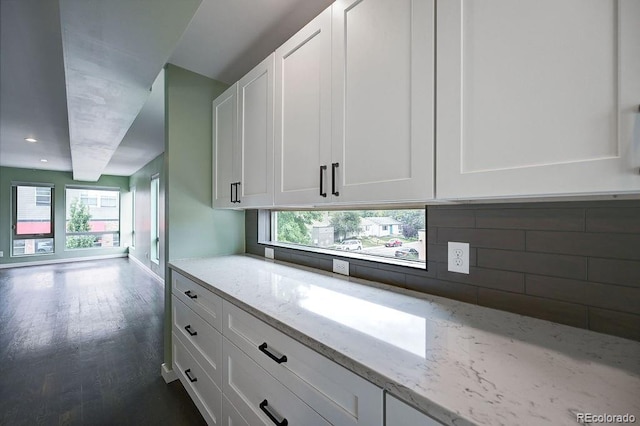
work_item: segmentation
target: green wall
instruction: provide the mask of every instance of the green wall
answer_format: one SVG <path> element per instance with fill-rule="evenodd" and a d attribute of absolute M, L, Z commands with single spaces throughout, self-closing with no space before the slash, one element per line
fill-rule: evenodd
<path fill-rule="evenodd" d="M 135 245 L 129 249 L 129 256 L 135 258 L 160 277 L 164 278 L 165 259 L 164 246 L 164 228 L 162 219 L 165 211 L 163 200 L 164 200 L 165 174 L 163 170 L 164 164 L 164 155 L 161 154 L 142 168 L 129 178 L 129 188 L 135 187 L 135 208 L 136 213 L 135 222 Z M 160 234 L 160 254 L 159 265 L 150 260 L 151 244 L 151 200 L 150 191 L 151 177 L 156 174 L 159 174 L 160 184 L 160 215 L 161 219 Z"/>
<path fill-rule="evenodd" d="M 244 252 L 244 211 L 212 210 L 212 101 L 229 86 L 173 65 L 167 65 L 165 72 L 165 132 L 166 210 L 165 227 L 167 231 L 165 238 L 166 258 L 170 262 L 175 259 L 224 255 Z M 171 285 L 165 285 L 165 363 L 171 366 Z"/>
<path fill-rule="evenodd" d="M 118 187 L 121 191 L 121 212 L 127 209 L 126 197 L 129 191 L 129 177 L 107 176 L 103 175 L 97 182 L 91 183 L 74 181 L 71 172 L 50 171 L 27 169 L 0 167 L 0 251 L 4 251 L 4 256 L 0 258 L 0 264 L 18 264 L 28 262 L 46 261 L 108 255 L 122 254 L 127 252 L 126 239 L 121 238 L 121 248 L 101 248 L 65 250 L 65 226 L 66 222 L 65 201 L 65 185 L 70 185 Z M 26 182 L 54 184 L 55 226 L 54 230 L 55 244 L 53 254 L 11 257 L 11 188 L 12 182 Z M 126 233 L 126 226 L 121 218 L 121 234 Z"/>

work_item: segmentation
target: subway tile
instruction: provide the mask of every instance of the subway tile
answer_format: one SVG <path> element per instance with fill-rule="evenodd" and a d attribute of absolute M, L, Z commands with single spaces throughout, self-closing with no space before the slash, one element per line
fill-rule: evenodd
<path fill-rule="evenodd" d="M 613 335 L 633 340 L 640 341 L 640 315 L 618 312 L 603 309 L 593 308 L 589 308 L 589 327 L 591 330 Z"/>
<path fill-rule="evenodd" d="M 459 242 L 468 242 L 471 246 L 476 247 L 505 249 L 516 250 L 524 250 L 525 246 L 525 235 L 524 231 L 516 230 L 500 230 L 478 229 L 454 228 L 438 228 L 437 242 L 440 244 L 445 244 L 450 241 Z"/>
<path fill-rule="evenodd" d="M 350 268 L 350 275 L 354 277 L 390 284 L 402 287 L 405 287 L 405 274 L 403 273 L 368 267 L 361 265 L 353 265 L 353 268 Z"/>
<path fill-rule="evenodd" d="M 505 271 L 471 267 L 469 274 L 461 274 L 448 271 L 448 265 L 445 263 L 438 264 L 437 278 L 444 280 L 473 285 L 506 291 L 524 293 L 524 274 L 519 272 Z"/>
<path fill-rule="evenodd" d="M 470 228 L 475 227 L 475 221 L 474 210 L 460 209 L 432 209 L 428 208 L 427 221 L 427 225 L 429 228 L 434 227 L 446 227 L 451 228 L 455 227 Z"/>
<path fill-rule="evenodd" d="M 495 209 L 479 210 L 476 213 L 476 228 L 506 229 L 539 230 L 560 231 L 583 231 L 585 226 L 584 209 L 574 208 L 543 208 Z"/>
<path fill-rule="evenodd" d="M 590 233 L 528 231 L 526 245 L 527 251 L 549 253 L 554 253 L 609 258 L 614 258 L 632 260 L 640 260 L 640 235 L 636 234 Z"/>
<path fill-rule="evenodd" d="M 640 262 L 636 261 L 631 261 L 611 259 L 588 258 L 588 277 L 589 281 L 608 283 L 636 287 L 640 287 Z"/>
<path fill-rule="evenodd" d="M 465 284 L 452 282 L 447 282 L 437 279 L 407 275 L 405 284 L 406 288 L 417 291 L 461 301 L 475 304 L 477 301 L 477 287 Z"/>
<path fill-rule="evenodd" d="M 484 306 L 560 323 L 582 328 L 587 328 L 587 307 L 576 304 L 553 300 L 521 294 L 511 293 L 495 290 L 480 288 L 478 290 L 478 304 Z"/>
<path fill-rule="evenodd" d="M 503 250 L 485 249 L 478 249 L 478 259 L 477 266 L 485 268 L 529 273 L 576 279 L 586 279 L 586 258 L 582 257 L 556 254 L 534 253 Z"/>
<path fill-rule="evenodd" d="M 586 228 L 587 232 L 602 232 L 625 233 L 640 233 L 640 207 L 636 208 L 597 208 L 587 209 L 586 214 Z"/>
<path fill-rule="evenodd" d="M 640 314 L 640 288 L 622 287 L 605 284 L 576 280 L 534 275 L 526 275 L 526 293 L 531 295 L 569 302 L 578 303 L 585 305 L 632 313 Z"/>

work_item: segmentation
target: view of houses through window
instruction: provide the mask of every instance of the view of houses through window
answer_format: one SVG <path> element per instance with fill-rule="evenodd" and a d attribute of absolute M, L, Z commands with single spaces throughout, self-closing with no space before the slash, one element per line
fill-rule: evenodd
<path fill-rule="evenodd" d="M 54 249 L 53 205 L 52 201 L 54 190 L 51 186 L 22 184 L 12 186 L 13 217 L 12 256 L 46 254 L 53 253 Z"/>
<path fill-rule="evenodd" d="M 416 262 L 426 263 L 426 252 L 425 209 L 401 209 L 397 210 L 359 210 L 337 211 L 272 211 L 272 241 L 343 252 L 347 251 L 375 257 L 401 259 Z"/>
<path fill-rule="evenodd" d="M 120 194 L 118 189 L 94 189 L 90 187 L 66 187 L 66 249 L 72 249 L 102 247 L 118 247 L 120 243 L 119 233 L 120 227 L 120 210 L 119 206 Z"/>

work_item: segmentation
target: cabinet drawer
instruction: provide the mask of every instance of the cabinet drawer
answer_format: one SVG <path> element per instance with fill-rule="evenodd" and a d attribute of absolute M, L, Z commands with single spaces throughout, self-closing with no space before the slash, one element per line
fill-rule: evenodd
<path fill-rule="evenodd" d="M 202 366 L 207 368 L 207 372 L 217 385 L 220 386 L 222 382 L 222 372 L 221 368 L 222 354 L 222 335 L 187 306 L 174 295 L 172 305 L 173 333 L 179 336 L 183 343 L 187 347 Z"/>
<path fill-rule="evenodd" d="M 314 351 L 287 336 L 230 303 L 223 301 L 224 322 L 224 336 L 233 342 L 279 381 L 334 425 L 363 425 L 370 426 L 382 424 L 383 393 L 381 389 Z M 281 358 L 286 356 L 286 362 Z"/>
<path fill-rule="evenodd" d="M 250 426 L 245 419 L 241 416 L 237 410 L 231 403 L 227 397 L 223 394 L 223 419 L 221 424 L 225 426 Z"/>
<path fill-rule="evenodd" d="M 322 417 L 303 402 L 228 340 L 224 340 L 223 348 L 224 364 L 224 371 L 223 392 L 245 420 L 253 426 L 258 425 L 272 426 L 282 424 L 313 426 L 325 426 L 330 425 Z"/>
<path fill-rule="evenodd" d="M 192 399 L 209 425 L 217 425 L 221 424 L 222 414 L 222 395 L 221 391 L 207 374 L 205 369 L 196 361 L 194 357 L 174 332 L 172 345 L 174 370 Z"/>
<path fill-rule="evenodd" d="M 172 293 L 194 311 L 215 328 L 220 331 L 222 328 L 221 313 L 222 315 L 222 299 L 218 296 L 196 283 L 176 272 L 172 270 Z"/>
<path fill-rule="evenodd" d="M 385 397 L 386 407 L 386 425 L 393 426 L 442 426 L 442 424 L 425 414 L 415 409 L 387 393 Z"/>

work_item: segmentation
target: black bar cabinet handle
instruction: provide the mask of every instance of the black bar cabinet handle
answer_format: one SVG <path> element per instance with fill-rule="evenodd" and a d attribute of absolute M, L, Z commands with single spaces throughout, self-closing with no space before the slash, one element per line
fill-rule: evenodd
<path fill-rule="evenodd" d="M 264 353 L 270 358 L 279 364 L 286 362 L 287 362 L 287 356 L 283 355 L 279 358 L 267 350 L 267 343 L 265 342 L 258 346 L 259 350 Z"/>
<path fill-rule="evenodd" d="M 236 182 L 235 185 L 236 190 L 235 193 L 235 202 L 237 203 L 241 203 L 241 202 L 238 196 L 238 186 L 242 185 L 241 184 L 241 182 Z"/>
<path fill-rule="evenodd" d="M 278 421 L 276 417 L 266 408 L 268 406 L 268 402 L 265 398 L 259 405 L 260 409 L 264 412 L 275 425 L 280 426 L 287 426 L 288 424 L 288 420 L 284 417 L 282 421 Z"/>
<path fill-rule="evenodd" d="M 197 381 L 197 378 L 190 375 L 191 370 L 190 369 L 186 369 L 188 370 L 185 370 L 185 374 L 190 381 L 192 383 Z"/>
<path fill-rule="evenodd" d="M 327 193 L 324 191 L 323 190 L 323 181 L 324 181 L 323 177 L 323 173 L 327 168 L 327 166 L 325 165 L 321 165 L 320 168 L 320 178 L 319 176 L 320 182 L 320 196 L 325 197 L 327 197 Z"/>
<path fill-rule="evenodd" d="M 192 299 L 196 299 L 197 297 L 197 295 L 196 294 L 192 294 L 191 291 L 192 290 L 187 290 L 189 291 L 185 291 L 184 294 L 188 296 L 188 297 Z"/>
<path fill-rule="evenodd" d="M 335 162 L 337 163 L 332 163 L 332 195 L 339 196 L 339 192 L 337 191 L 336 190 L 336 168 L 340 167 L 339 166 L 339 163 Z"/>
<path fill-rule="evenodd" d="M 196 331 L 192 331 L 191 329 L 191 325 L 188 325 L 183 328 L 188 332 L 190 336 L 196 336 L 198 333 Z"/>
<path fill-rule="evenodd" d="M 234 195 L 233 191 L 235 183 L 230 183 L 230 201 L 231 203 L 235 203 L 234 199 Z"/>

